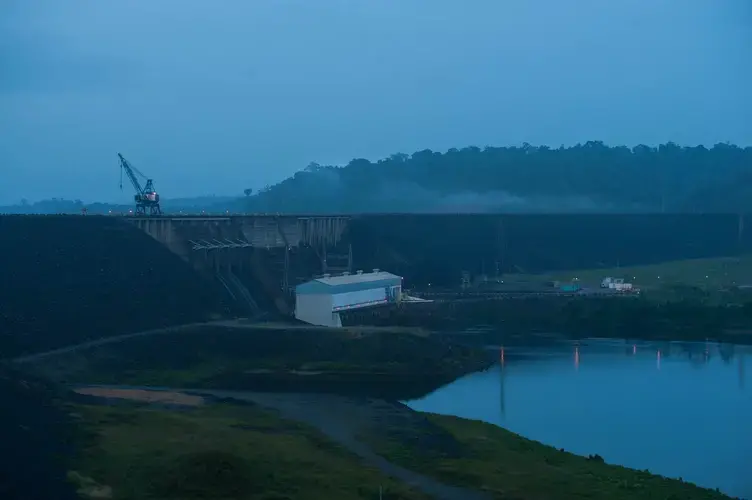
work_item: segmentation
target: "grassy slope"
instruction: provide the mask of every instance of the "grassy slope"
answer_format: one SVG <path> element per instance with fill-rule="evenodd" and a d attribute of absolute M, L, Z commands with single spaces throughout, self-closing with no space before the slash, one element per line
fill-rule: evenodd
<path fill-rule="evenodd" d="M 292 373 L 292 379 L 298 378 L 301 383 L 312 384 L 319 378 L 349 380 L 356 376 L 373 383 L 386 380 L 398 381 L 425 378 L 446 382 L 465 373 L 483 368 L 488 364 L 488 355 L 481 350 L 449 345 L 423 336 L 382 330 L 358 332 L 327 329 L 249 328 L 199 327 L 191 330 L 148 337 L 134 338 L 115 345 L 98 346 L 81 352 L 39 362 L 38 367 L 42 373 L 68 383 L 90 383 L 185 387 L 211 387 L 240 389 L 253 387 L 254 380 L 275 378 L 298 370 L 317 373 L 301 377 Z M 269 370 L 274 373 L 253 375 L 254 370 Z"/>
<path fill-rule="evenodd" d="M 118 406 L 77 405 L 76 410 L 90 434 L 71 475 L 91 491 L 111 488 L 114 499 L 238 499 L 376 499 L 380 484 L 386 490 L 385 498 L 424 499 L 424 496 L 364 465 L 354 456 L 328 441 L 311 428 L 281 419 L 272 413 L 251 406 L 215 405 L 185 410 L 156 409 L 134 405 Z"/>
<path fill-rule="evenodd" d="M 2 279 L 0 296 L 0 358 L 10 358 L 65 346 L 99 338 L 206 320 L 222 314 L 224 310 L 216 286 L 198 275 L 189 265 L 145 233 L 129 223 L 110 217 L 46 216 L 0 216 L 0 275 Z"/>
<path fill-rule="evenodd" d="M 438 453 L 421 451 L 393 435 L 371 435 L 366 438 L 377 452 L 394 463 L 439 478 L 448 483 L 489 491 L 495 498 L 526 500 L 563 500 L 584 498 L 610 500 L 669 499 L 681 500 L 724 499 L 728 497 L 719 493 L 676 480 L 668 479 L 645 472 L 606 464 L 597 457 L 585 458 L 541 444 L 490 424 L 453 417 L 430 414 L 429 420 L 453 435 L 460 443 L 463 451 L 461 458 L 454 458 Z"/>
<path fill-rule="evenodd" d="M 574 270 L 542 275 L 509 275 L 504 277 L 510 280 L 546 281 L 551 280 L 567 281 L 577 278 L 584 284 L 597 286 L 603 278 L 609 276 L 623 278 L 640 287 L 654 287 L 664 285 L 678 284 L 714 288 L 737 285 L 752 284 L 752 256 L 746 256 L 671 261 L 653 265 L 615 268 Z"/>
<path fill-rule="evenodd" d="M 50 499 L 65 500 L 75 498 L 75 492 L 65 480 L 66 458 L 71 449 L 69 445 L 72 429 L 60 404 L 62 391 L 46 381 L 31 377 L 0 363 L 0 392 L 3 406 L 0 412 L 0 499 L 46 500 Z"/>
<path fill-rule="evenodd" d="M 276 414 L 251 406 L 239 406 L 221 403 L 194 409 L 172 410 L 136 405 L 100 406 L 78 404 L 76 410 L 90 433 L 71 476 L 91 492 L 111 489 L 113 499 L 305 499 L 376 499 L 380 484 L 385 490 L 384 498 L 421 499 L 426 497 L 366 466 L 348 452 L 330 442 L 310 427 L 280 419 Z M 393 462 L 447 483 L 486 491 L 498 499 L 538 500 L 587 498 L 609 500 L 645 499 L 718 500 L 729 498 L 719 493 L 644 472 L 611 465 L 562 452 L 486 423 L 429 414 L 427 425 L 411 426 L 408 435 L 399 428 L 382 428 L 366 437 L 375 450 Z M 437 439 L 437 430 L 459 444 L 459 454 L 444 454 L 427 444 Z"/>

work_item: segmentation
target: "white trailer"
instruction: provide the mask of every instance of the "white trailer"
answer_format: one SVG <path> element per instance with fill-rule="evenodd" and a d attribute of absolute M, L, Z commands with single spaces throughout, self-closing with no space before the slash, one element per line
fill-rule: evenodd
<path fill-rule="evenodd" d="M 602 280 L 601 284 L 601 288 L 605 288 L 620 291 L 631 291 L 633 288 L 633 283 L 625 283 L 623 279 L 619 278 L 607 277 Z"/>

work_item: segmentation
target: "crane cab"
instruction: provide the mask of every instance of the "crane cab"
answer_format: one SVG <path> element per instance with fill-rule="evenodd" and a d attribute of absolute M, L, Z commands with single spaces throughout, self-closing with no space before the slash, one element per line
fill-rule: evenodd
<path fill-rule="evenodd" d="M 136 201 L 142 201 L 148 203 L 158 203 L 159 201 L 159 194 L 156 192 L 146 192 L 140 195 L 136 195 Z"/>

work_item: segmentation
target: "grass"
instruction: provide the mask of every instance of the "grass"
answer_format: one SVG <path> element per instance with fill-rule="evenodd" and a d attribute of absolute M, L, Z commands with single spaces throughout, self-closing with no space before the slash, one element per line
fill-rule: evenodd
<path fill-rule="evenodd" d="M 605 464 L 600 456 L 582 457 L 529 440 L 491 424 L 453 417 L 427 414 L 429 421 L 453 436 L 458 442 L 461 452 L 453 455 L 411 445 L 407 441 L 420 440 L 420 436 L 398 437 L 390 433 L 372 434 L 365 438 L 380 455 L 397 464 L 456 485 L 487 491 L 495 498 L 525 500 L 563 500 L 587 498 L 609 500 L 668 499 L 682 500 L 729 499 L 726 495 L 677 480 L 668 479 L 642 471 Z"/>
<path fill-rule="evenodd" d="M 752 254 L 743 256 L 671 261 L 652 265 L 624 267 L 575 270 L 539 275 L 506 275 L 505 280 L 516 281 L 551 281 L 555 280 L 566 282 L 577 278 L 582 284 L 599 287 L 601 280 L 605 277 L 623 278 L 639 287 L 657 287 L 676 284 L 709 288 L 716 288 L 752 284 Z"/>
<path fill-rule="evenodd" d="M 239 406 L 219 403 L 183 410 L 159 409 L 134 403 L 114 406 L 85 405 L 77 404 L 74 409 L 85 430 L 84 445 L 69 476 L 78 485 L 81 496 L 93 498 L 98 495 L 123 500 L 170 499 L 191 500 L 298 499 L 302 500 L 377 499 L 380 485 L 385 489 L 384 499 L 420 500 L 426 497 L 362 464 L 357 457 L 328 441 L 312 428 L 284 420 L 274 414 L 250 405 Z"/>
<path fill-rule="evenodd" d="M 394 387 L 416 386 L 405 393 L 405 400 L 424 385 L 440 385 L 466 373 L 484 368 L 488 363 L 488 355 L 483 350 L 450 345 L 428 337 L 398 332 L 356 333 L 349 331 L 254 328 L 230 328 L 219 326 L 205 326 L 183 331 L 129 339 L 120 343 L 100 346 L 39 361 L 35 367 L 42 374 L 66 383 L 92 383 L 201 388 L 247 389 L 276 384 L 319 390 L 328 383 L 333 392 L 337 386 L 343 391 L 357 390 L 362 393 L 380 383 Z M 397 379 L 409 380 L 412 384 L 395 384 Z"/>
<path fill-rule="evenodd" d="M 81 448 L 69 476 L 84 497 L 129 500 L 191 500 L 298 499 L 303 500 L 376 499 L 382 486 L 385 499 L 426 499 L 422 494 L 382 474 L 307 425 L 289 421 L 256 406 L 212 402 L 202 406 L 178 409 L 133 402 L 107 406 L 77 403 L 72 407 L 82 426 Z M 391 404 L 388 408 L 378 407 L 367 423 L 357 424 L 359 440 L 392 463 L 452 485 L 488 493 L 492 498 L 524 500 L 574 499 L 633 500 L 647 499 L 678 500 L 722 500 L 730 497 L 678 480 L 668 479 L 641 471 L 605 464 L 600 456 L 582 457 L 535 442 L 495 426 L 481 422 L 417 412 Z"/>
<path fill-rule="evenodd" d="M 430 331 L 420 327 L 416 327 L 394 326 L 384 327 L 365 325 L 352 325 L 338 329 L 338 332 L 343 335 L 347 335 L 356 337 L 361 335 L 378 334 L 388 335 L 389 334 L 404 334 L 415 335 L 421 337 L 426 337 L 430 335 Z M 323 333 L 332 332 L 331 327 L 318 326 L 298 323 L 265 322 L 263 323 L 248 323 L 253 329 L 264 330 L 303 330 L 318 333 Z"/>

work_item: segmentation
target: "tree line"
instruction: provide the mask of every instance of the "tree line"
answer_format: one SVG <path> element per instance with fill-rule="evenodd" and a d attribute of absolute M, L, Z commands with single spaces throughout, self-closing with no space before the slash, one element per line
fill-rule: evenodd
<path fill-rule="evenodd" d="M 554 148 L 525 144 L 521 146 L 450 149 L 443 153 L 425 149 L 409 155 L 398 153 L 377 161 L 354 159 L 345 166 L 322 165 L 314 163 L 279 183 L 245 198 L 247 210 L 290 212 L 354 212 L 445 211 L 546 211 L 692 212 L 752 210 L 746 179 L 752 180 L 752 148 L 723 143 L 712 146 L 681 146 L 671 142 L 657 146 L 609 146 L 600 141 L 591 141 L 574 146 Z"/>
<path fill-rule="evenodd" d="M 555 148 L 525 144 L 520 146 L 452 148 L 443 153 L 427 149 L 410 154 L 396 153 L 377 161 L 357 157 L 344 166 L 324 165 L 313 162 L 289 178 L 256 191 L 248 187 L 233 198 L 218 197 L 182 202 L 165 200 L 164 208 L 170 211 L 320 213 L 453 212 L 746 212 L 752 211 L 752 148 L 723 143 L 712 146 L 682 146 L 672 142 L 655 146 L 609 146 L 600 141 L 589 141 L 575 146 Z M 55 199 L 0 208 L 3 213 L 80 213 L 84 202 Z M 89 213 L 127 212 L 129 206 L 94 203 L 87 206 Z"/>

